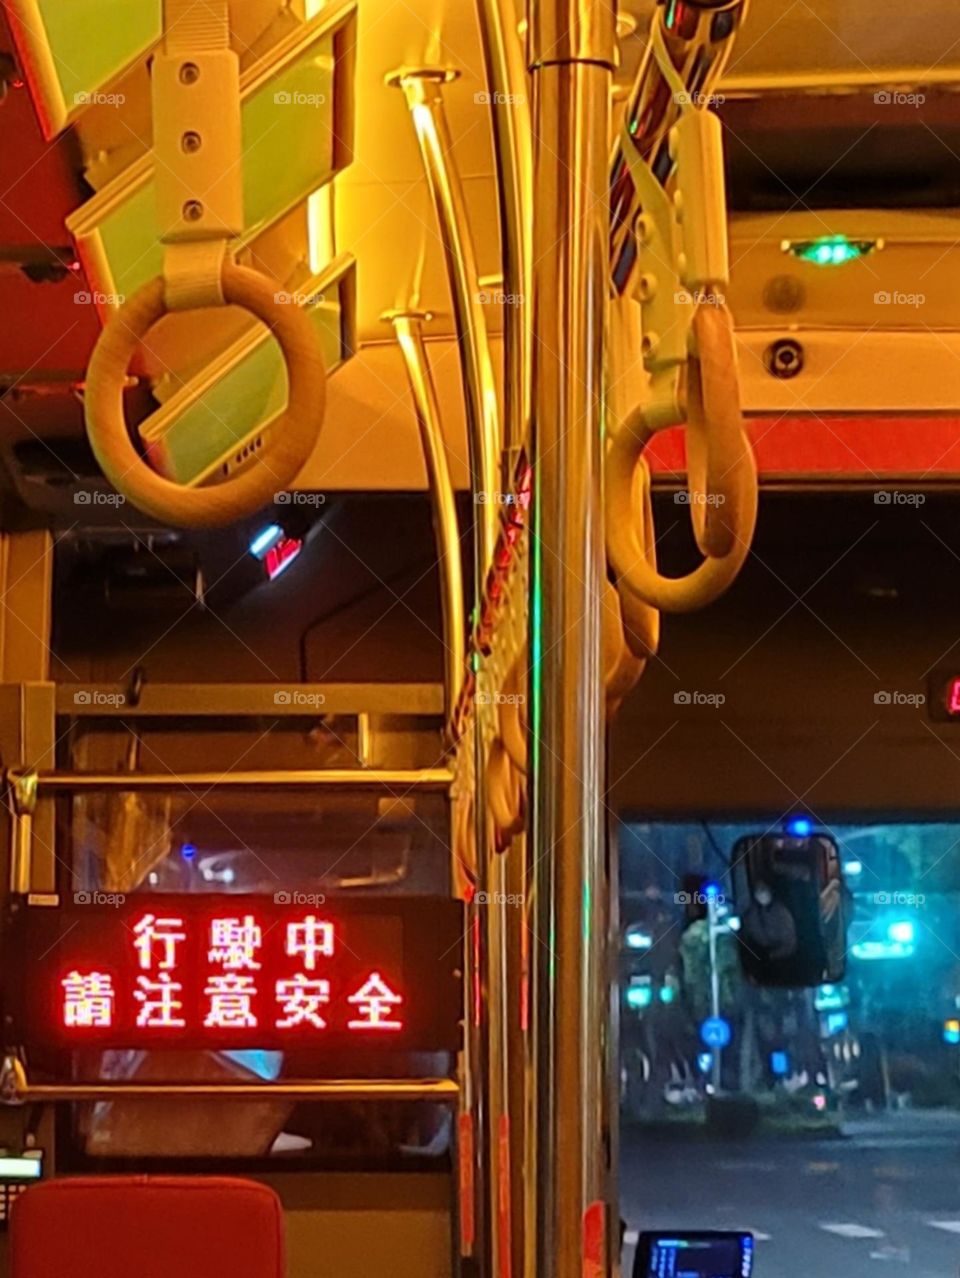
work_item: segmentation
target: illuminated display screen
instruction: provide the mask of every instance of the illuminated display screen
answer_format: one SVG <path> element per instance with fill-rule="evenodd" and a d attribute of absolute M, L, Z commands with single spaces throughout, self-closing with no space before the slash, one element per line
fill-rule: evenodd
<path fill-rule="evenodd" d="M 15 904 L 7 931 L 5 1011 L 14 1018 L 15 1034 L 23 1044 L 52 1047 L 299 1048 L 382 1048 L 416 1050 L 456 1050 L 460 1045 L 462 922 L 460 903 L 440 898 L 397 897 L 356 900 L 304 898 L 321 904 L 298 905 L 297 894 L 278 893 L 276 898 L 235 895 L 129 895 L 116 906 L 95 903 L 103 894 L 91 893 L 92 903 L 52 909 Z"/>
<path fill-rule="evenodd" d="M 930 679 L 928 688 L 927 705 L 932 718 L 941 721 L 960 721 L 960 671 L 942 669 L 934 672 Z"/>
<path fill-rule="evenodd" d="M 753 1238 L 750 1233 L 710 1233 L 689 1232 L 665 1234 L 642 1233 L 639 1238 L 633 1278 L 748 1278 L 752 1274 Z"/>

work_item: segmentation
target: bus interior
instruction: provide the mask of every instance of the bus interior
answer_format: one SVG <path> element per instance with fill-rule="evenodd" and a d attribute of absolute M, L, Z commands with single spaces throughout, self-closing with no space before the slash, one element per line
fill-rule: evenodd
<path fill-rule="evenodd" d="M 960 8 L 951 0 L 124 0 L 4 0 L 0 12 L 0 733 L 0 1278 L 711 1278 L 954 1277 L 960 1270 L 960 589 L 960 249 Z"/>

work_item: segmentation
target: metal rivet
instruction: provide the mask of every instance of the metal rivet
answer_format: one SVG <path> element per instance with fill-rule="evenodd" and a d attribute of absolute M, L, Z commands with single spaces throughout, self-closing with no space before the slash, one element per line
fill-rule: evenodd
<path fill-rule="evenodd" d="M 195 131 L 187 131 L 182 135 L 181 142 L 182 150 L 186 153 L 195 153 L 201 148 L 202 142 L 201 135 Z"/>
<path fill-rule="evenodd" d="M 181 65 L 179 73 L 179 78 L 181 83 L 189 85 L 196 83 L 200 76 L 200 69 L 194 62 L 186 62 Z"/>
<path fill-rule="evenodd" d="M 197 200 L 189 200 L 183 205 L 182 215 L 184 220 L 190 222 L 195 222 L 203 218 L 204 210 L 202 203 Z"/>

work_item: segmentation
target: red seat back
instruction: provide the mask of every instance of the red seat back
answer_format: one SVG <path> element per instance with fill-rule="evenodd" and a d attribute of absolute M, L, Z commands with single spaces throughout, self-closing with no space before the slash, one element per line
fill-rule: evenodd
<path fill-rule="evenodd" d="M 285 1278 L 282 1209 L 275 1192 L 260 1184 L 235 1178 L 159 1177 L 99 1177 L 54 1179 L 31 1187 L 16 1200 L 10 1224 L 10 1278 Z"/>

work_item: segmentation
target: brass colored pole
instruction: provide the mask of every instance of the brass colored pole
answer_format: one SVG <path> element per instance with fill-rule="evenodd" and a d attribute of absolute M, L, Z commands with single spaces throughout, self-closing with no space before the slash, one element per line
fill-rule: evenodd
<path fill-rule="evenodd" d="M 444 768 L 417 769 L 347 769 L 198 772 L 179 774 L 171 772 L 151 773 L 39 772 L 35 778 L 38 793 L 118 790 L 123 791 L 168 790 L 196 788 L 260 788 L 267 789 L 323 786 L 356 789 L 417 788 L 436 791 L 447 791 L 452 783 L 452 774 Z M 14 781 L 21 775 L 8 773 L 9 780 Z"/>
<path fill-rule="evenodd" d="M 530 395 L 530 313 L 532 304 L 531 255 L 533 166 L 531 109 L 528 80 L 515 0 L 477 0 L 477 10 L 487 76 L 497 171 L 503 276 L 504 384 L 504 489 L 513 471 L 517 453 L 527 437 L 529 425 Z"/>
<path fill-rule="evenodd" d="M 445 677 L 444 681 L 446 718 L 448 724 L 460 698 L 464 676 L 466 653 L 466 629 L 463 577 L 458 519 L 442 426 L 439 404 L 423 336 L 423 323 L 432 317 L 427 312 L 397 311 L 383 316 L 392 323 L 403 357 L 415 411 L 431 496 L 440 575 Z"/>
<path fill-rule="evenodd" d="M 493 556 L 498 529 L 499 465 L 501 442 L 497 389 L 481 298 L 476 253 L 467 215 L 466 201 L 453 156 L 453 147 L 442 99 L 442 86 L 452 78 L 451 72 L 434 69 L 409 69 L 388 76 L 388 83 L 403 89 L 415 129 L 443 243 L 461 357 L 473 493 L 476 499 L 477 583 L 480 590 Z"/>
<path fill-rule="evenodd" d="M 454 1080 L 374 1080 L 360 1079 L 252 1084 L 52 1084 L 28 1085 L 16 1094 L 17 1102 L 78 1101 L 110 1101 L 139 1098 L 250 1100 L 294 1099 L 316 1101 L 379 1101 L 386 1100 L 456 1102 L 460 1090 Z"/>
<path fill-rule="evenodd" d="M 442 98 L 442 87 L 454 74 L 438 68 L 406 68 L 388 77 L 388 83 L 403 89 L 410 110 L 443 243 L 461 362 L 475 517 L 474 534 L 474 596 L 479 604 L 493 559 L 499 528 L 500 461 L 502 446 L 497 385 L 490 349 L 475 249 Z M 468 964 L 468 987 L 471 992 L 464 1057 L 467 1076 L 463 1113 L 473 1125 L 476 1225 L 473 1255 L 483 1269 L 489 1244 L 490 1229 L 486 1187 L 490 1182 L 490 1147 L 485 1137 L 486 1107 L 483 1086 L 473 1087 L 473 1081 L 487 1078 L 485 1034 L 486 1001 L 482 978 L 487 950 L 487 930 L 481 907 L 470 905 L 467 914 L 472 955 Z M 484 710 L 478 705 L 469 738 L 460 747 L 474 751 L 475 775 L 474 805 L 477 852 L 477 890 L 486 891 L 489 849 L 484 779 L 483 734 L 476 719 Z"/>
<path fill-rule="evenodd" d="M 534 202 L 533 485 L 530 594 L 532 857 L 534 872 L 533 1015 L 536 1074 L 534 1182 L 536 1186 L 535 1238 L 527 1278 L 578 1278 L 609 1273 L 612 1225 L 609 1197 L 609 936 L 611 886 L 606 871 L 602 793 L 605 751 L 600 631 L 601 588 L 605 577 L 602 495 L 604 317 L 608 275 L 609 108 L 615 47 L 615 0 L 529 0 L 529 58 L 534 88 L 535 198 Z"/>

